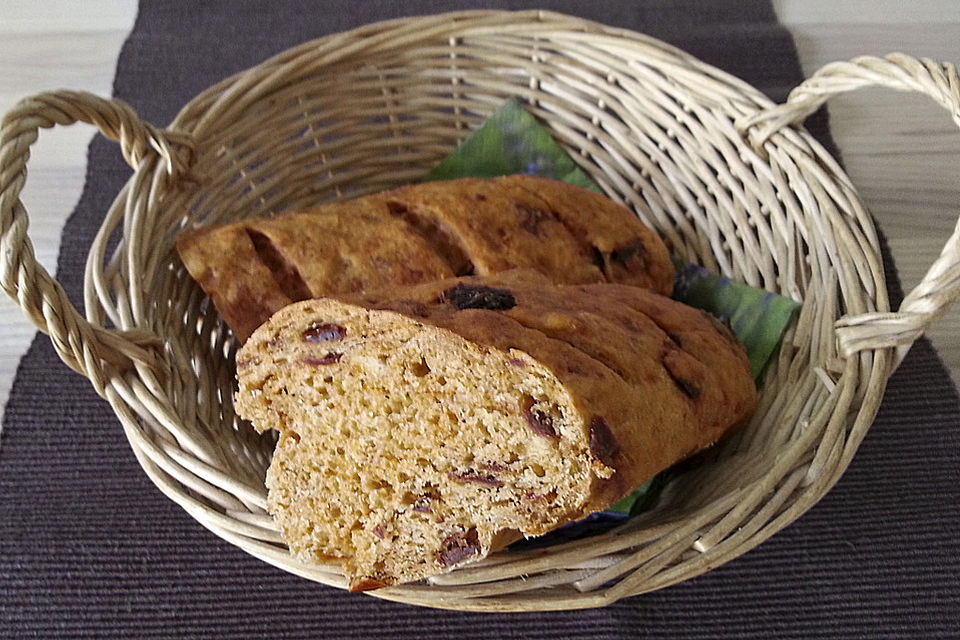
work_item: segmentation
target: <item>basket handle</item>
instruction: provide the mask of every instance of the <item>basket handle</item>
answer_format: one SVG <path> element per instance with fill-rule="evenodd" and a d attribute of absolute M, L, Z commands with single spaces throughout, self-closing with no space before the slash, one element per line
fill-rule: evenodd
<path fill-rule="evenodd" d="M 790 93 L 785 103 L 754 114 L 737 123 L 738 127 L 756 149 L 761 149 L 765 141 L 782 127 L 800 123 L 815 111 L 831 96 L 867 86 L 880 86 L 901 91 L 911 91 L 927 95 L 949 112 L 954 122 L 960 127 L 960 80 L 954 65 L 894 53 L 884 57 L 858 57 L 849 62 L 836 62 L 824 66 Z M 960 222 L 920 283 L 904 298 L 898 312 L 875 312 L 842 317 L 835 324 L 841 355 L 846 357 L 865 349 L 897 347 L 896 364 L 900 362 L 914 341 L 920 337 L 929 325 L 945 314 L 951 304 L 960 294 Z"/>
<path fill-rule="evenodd" d="M 189 142 L 179 134 L 161 131 L 142 121 L 131 107 L 117 100 L 109 100 L 84 92 L 60 91 L 40 94 L 23 100 L 5 115 L 0 126 L 0 249 L 2 253 L 2 287 L 19 305 L 27 317 L 43 332 L 49 336 L 59 356 L 71 368 L 89 378 L 100 395 L 104 395 L 105 382 L 113 375 L 137 363 L 150 364 L 154 359 L 154 349 L 162 344 L 155 334 L 141 330 L 124 331 L 110 330 L 89 322 L 73 307 L 62 288 L 36 260 L 32 243 L 27 235 L 28 215 L 19 197 L 26 182 L 29 147 L 37 140 L 39 129 L 82 122 L 96 125 L 104 136 L 119 143 L 125 160 L 135 169 L 151 153 L 158 154 L 172 177 L 186 170 L 188 160 Z"/>

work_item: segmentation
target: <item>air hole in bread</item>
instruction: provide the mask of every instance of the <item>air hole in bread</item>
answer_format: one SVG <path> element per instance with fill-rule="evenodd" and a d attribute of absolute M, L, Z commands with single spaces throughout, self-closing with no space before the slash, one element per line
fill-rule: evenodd
<path fill-rule="evenodd" d="M 421 358 L 419 362 L 415 362 L 410 366 L 410 370 L 413 375 L 417 377 L 423 377 L 430 373 L 431 369 L 427 364 L 425 359 Z"/>

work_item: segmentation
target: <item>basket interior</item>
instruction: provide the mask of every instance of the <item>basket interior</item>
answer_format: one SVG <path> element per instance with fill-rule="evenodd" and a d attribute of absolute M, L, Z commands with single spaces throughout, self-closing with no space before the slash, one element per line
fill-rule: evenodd
<path fill-rule="evenodd" d="M 101 306 L 116 325 L 150 328 L 166 341 L 163 366 L 150 390 L 165 410 L 132 402 L 145 454 L 170 495 L 216 532 L 270 562 L 310 578 L 341 586 L 335 569 L 304 567 L 282 557 L 282 546 L 264 510 L 263 480 L 274 440 L 257 434 L 233 414 L 235 341 L 174 254 L 173 239 L 182 229 L 275 214 L 416 182 L 511 95 L 519 98 L 604 191 L 659 231 L 675 254 L 741 281 L 805 303 L 762 384 L 758 410 L 750 423 L 703 455 L 668 487 L 658 508 L 597 539 L 565 544 L 537 556 L 553 559 L 539 568 L 524 554 L 500 553 L 481 564 L 432 581 L 433 585 L 392 589 L 384 597 L 454 608 L 503 608 L 592 606 L 683 580 L 740 554 L 797 517 L 835 482 L 856 446 L 868 383 L 885 380 L 868 354 L 850 362 L 838 359 L 831 326 L 842 313 L 885 309 L 886 299 L 873 230 L 861 205 L 820 147 L 802 130 L 781 132 L 757 152 L 735 131 L 734 120 L 771 104 L 753 89 L 654 40 L 542 15 L 540 20 L 492 28 L 487 18 L 371 28 L 354 35 L 308 43 L 208 90 L 186 106 L 172 127 L 190 134 L 196 142 L 190 175 L 169 181 L 159 163 L 143 165 L 128 189 L 122 244 L 98 270 Z M 516 580 L 537 573 L 548 577 L 521 588 Z"/>

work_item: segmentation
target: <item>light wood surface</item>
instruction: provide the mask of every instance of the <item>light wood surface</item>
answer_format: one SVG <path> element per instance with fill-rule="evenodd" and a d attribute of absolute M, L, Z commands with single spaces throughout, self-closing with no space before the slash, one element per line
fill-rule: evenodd
<path fill-rule="evenodd" d="M 831 129 L 851 179 L 888 238 L 905 292 L 917 284 L 938 254 L 960 215 L 960 133 L 944 110 L 918 95 L 870 89 L 840 96 L 829 103 Z M 896 0 L 773 0 L 779 17 L 791 29 L 806 76 L 831 61 L 846 60 L 862 55 L 881 55 L 896 51 L 960 65 L 960 4 L 954 0 L 924 0 L 909 3 Z M 927 333 L 951 373 L 955 384 L 960 384 L 960 310 L 956 306 Z"/>
<path fill-rule="evenodd" d="M 132 27 L 136 14 L 136 0 L 86 0 L 81 11 L 75 2 L 64 0 L 1 0 L 0 5 L 0 113 L 6 113 L 18 100 L 38 92 L 62 88 L 80 89 L 106 96 L 111 94 L 116 62 L 122 44 Z M 55 268 L 63 224 L 77 203 L 84 183 L 87 147 L 95 132 L 91 125 L 77 125 L 42 132 L 39 141 L 32 146 L 28 180 L 21 198 L 30 215 L 30 233 L 39 261 L 53 274 Z M 5 406 L 18 363 L 36 332 L 14 303 L 3 294 L 0 306 L 0 401 Z"/>
<path fill-rule="evenodd" d="M 830 104 L 833 131 L 851 177 L 887 234 L 906 289 L 916 283 L 935 258 L 960 214 L 960 184 L 957 159 L 960 155 L 960 133 L 942 110 L 916 96 L 869 90 L 838 98 Z M 45 90 L 68 87 L 110 96 L 117 54 L 136 17 L 135 0 L 87 0 L 80 12 L 68 1 L 5 0 L 0 6 L 0 112 L 5 112 L 20 98 Z M 776 0 L 775 5 L 784 23 L 793 31 L 806 75 L 828 62 L 868 54 L 880 55 L 897 51 L 960 64 L 960 5 L 952 0 L 906 3 Z M 77 126 L 45 132 L 32 150 L 28 181 L 22 200 L 30 213 L 32 239 L 42 264 L 53 272 L 63 224 L 78 200 L 85 175 L 87 146 L 94 132 L 93 127 Z M 0 401 L 5 405 L 17 365 L 35 332 L 14 304 L 5 298 L 0 303 Z M 956 381 L 960 380 L 960 310 L 954 308 L 930 334 Z"/>

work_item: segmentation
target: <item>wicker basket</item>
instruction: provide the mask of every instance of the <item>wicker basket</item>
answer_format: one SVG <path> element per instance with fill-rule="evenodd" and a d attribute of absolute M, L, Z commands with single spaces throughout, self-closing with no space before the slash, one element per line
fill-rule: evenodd
<path fill-rule="evenodd" d="M 303 565 L 289 554 L 265 508 L 264 474 L 273 444 L 236 419 L 232 406 L 234 340 L 174 255 L 173 239 L 183 228 L 279 212 L 415 182 L 509 96 L 519 96 L 611 198 L 627 205 L 661 233 L 679 255 L 740 280 L 803 301 L 803 306 L 762 386 L 758 410 L 750 426 L 715 449 L 709 460 L 669 485 L 658 508 L 602 535 L 536 551 L 504 552 L 422 584 L 374 591 L 377 597 L 434 607 L 491 611 L 590 608 L 691 578 L 742 554 L 793 521 L 818 501 L 843 473 L 876 414 L 886 382 L 909 346 L 960 292 L 960 231 L 898 312 L 890 312 L 874 224 L 845 173 L 799 123 L 832 95 L 870 84 L 925 93 L 944 106 L 960 125 L 960 81 L 953 67 L 896 55 L 828 65 L 776 106 L 755 89 L 657 40 L 569 17 L 545 12 L 469 12 L 381 23 L 304 44 L 214 86 L 191 101 L 165 131 L 147 125 L 127 105 L 81 93 L 47 93 L 21 102 L 3 121 L 0 166 L 4 288 L 52 341 L 62 360 L 86 377 L 114 409 L 145 472 L 161 491 L 219 536 L 272 565 L 327 585 L 347 586 L 337 566 Z M 40 127 L 90 122 L 119 144 L 135 172 L 110 208 L 88 257 L 85 277 L 86 318 L 78 314 L 57 284 L 35 261 L 19 194 L 25 182 L 28 151 Z M 108 257 L 110 236 L 122 237 Z"/>

